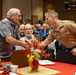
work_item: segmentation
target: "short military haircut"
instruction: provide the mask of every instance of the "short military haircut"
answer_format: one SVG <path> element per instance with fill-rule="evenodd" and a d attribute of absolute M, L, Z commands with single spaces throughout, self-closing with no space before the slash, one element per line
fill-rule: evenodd
<path fill-rule="evenodd" d="M 45 14 L 45 16 L 52 17 L 57 17 L 58 19 L 58 13 L 54 10 L 48 10 Z"/>

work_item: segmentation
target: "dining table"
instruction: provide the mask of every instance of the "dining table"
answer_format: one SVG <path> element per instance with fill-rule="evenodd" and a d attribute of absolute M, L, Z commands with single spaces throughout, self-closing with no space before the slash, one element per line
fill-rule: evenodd
<path fill-rule="evenodd" d="M 75 75 L 76 69 L 76 65 L 67 63 L 59 62 L 53 62 L 56 64 L 52 65 L 41 65 L 39 66 L 44 67 L 50 69 L 59 71 L 59 73 L 53 74 L 51 75 Z M 11 62 L 4 62 L 1 64 L 11 64 Z M 22 67 L 21 66 L 21 68 L 22 68 Z M 24 68 L 24 67 L 23 66 L 23 68 Z M 26 67 L 25 66 L 25 68 L 26 68 Z M 42 74 L 41 73 L 41 75 L 42 75 Z M 47 75 L 47 74 L 46 73 L 46 75 Z"/>
<path fill-rule="evenodd" d="M 59 71 L 61 72 L 53 75 L 75 75 L 76 69 L 76 65 L 67 63 L 59 62 L 55 62 L 55 65 L 49 65 L 51 66 L 48 65 L 44 66 L 50 69 L 53 69 Z"/>

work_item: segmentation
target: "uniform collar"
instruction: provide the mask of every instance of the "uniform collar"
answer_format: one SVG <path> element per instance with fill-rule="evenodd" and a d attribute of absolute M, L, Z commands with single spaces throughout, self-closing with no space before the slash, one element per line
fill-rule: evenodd
<path fill-rule="evenodd" d="M 58 20 L 59 26 L 56 28 L 54 28 L 54 31 L 58 32 L 63 26 L 64 28 L 64 22 L 60 20 Z"/>

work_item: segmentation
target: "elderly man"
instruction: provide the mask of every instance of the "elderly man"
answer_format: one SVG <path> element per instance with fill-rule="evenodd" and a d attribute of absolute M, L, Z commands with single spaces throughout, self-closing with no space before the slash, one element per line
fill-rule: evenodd
<path fill-rule="evenodd" d="M 76 57 L 73 55 L 76 55 L 76 25 L 73 21 L 63 20 L 59 20 L 58 17 L 58 13 L 57 12 L 53 10 L 49 10 L 49 11 L 45 13 L 46 21 L 50 27 L 51 25 L 52 27 L 51 31 L 49 35 L 40 45 L 41 46 L 46 46 L 50 43 L 55 39 L 59 41 L 68 48 L 68 50 L 70 53 L 69 57 L 67 56 L 66 58 L 64 54 L 64 57 L 67 59 L 65 60 L 69 60 L 67 62 L 76 64 Z"/>
<path fill-rule="evenodd" d="M 14 45 L 19 45 L 25 47 L 23 48 L 29 47 L 29 43 L 27 43 L 22 41 L 16 40 L 19 39 L 18 36 L 18 25 L 20 25 L 20 23 L 21 19 L 22 19 L 20 10 L 16 8 L 11 8 L 7 13 L 7 18 L 6 18 L 1 21 L 0 22 L 0 57 L 2 61 L 10 61 L 11 57 L 12 50 Z"/>
<path fill-rule="evenodd" d="M 26 24 L 25 27 L 25 36 L 19 39 L 22 41 L 27 41 L 31 42 L 35 40 L 36 40 L 36 39 L 33 34 L 33 32 L 32 25 L 28 24 Z M 16 50 L 22 50 L 24 48 L 21 46 L 16 46 Z"/>
<path fill-rule="evenodd" d="M 25 27 L 25 36 L 20 39 L 20 40 L 24 41 L 23 40 L 25 41 L 26 40 L 31 42 L 35 40 L 36 40 L 36 39 L 33 34 L 33 32 L 32 25 L 28 24 L 26 24 Z"/>

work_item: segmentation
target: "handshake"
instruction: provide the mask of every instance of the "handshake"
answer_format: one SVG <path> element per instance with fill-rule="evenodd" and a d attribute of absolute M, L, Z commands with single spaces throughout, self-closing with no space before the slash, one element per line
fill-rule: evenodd
<path fill-rule="evenodd" d="M 34 47 L 36 49 L 42 49 L 40 50 L 44 49 L 44 46 L 42 46 L 41 41 L 36 40 L 31 42 L 28 40 L 25 41 L 26 44 L 24 48 L 24 49 L 28 49 L 32 47 Z"/>

